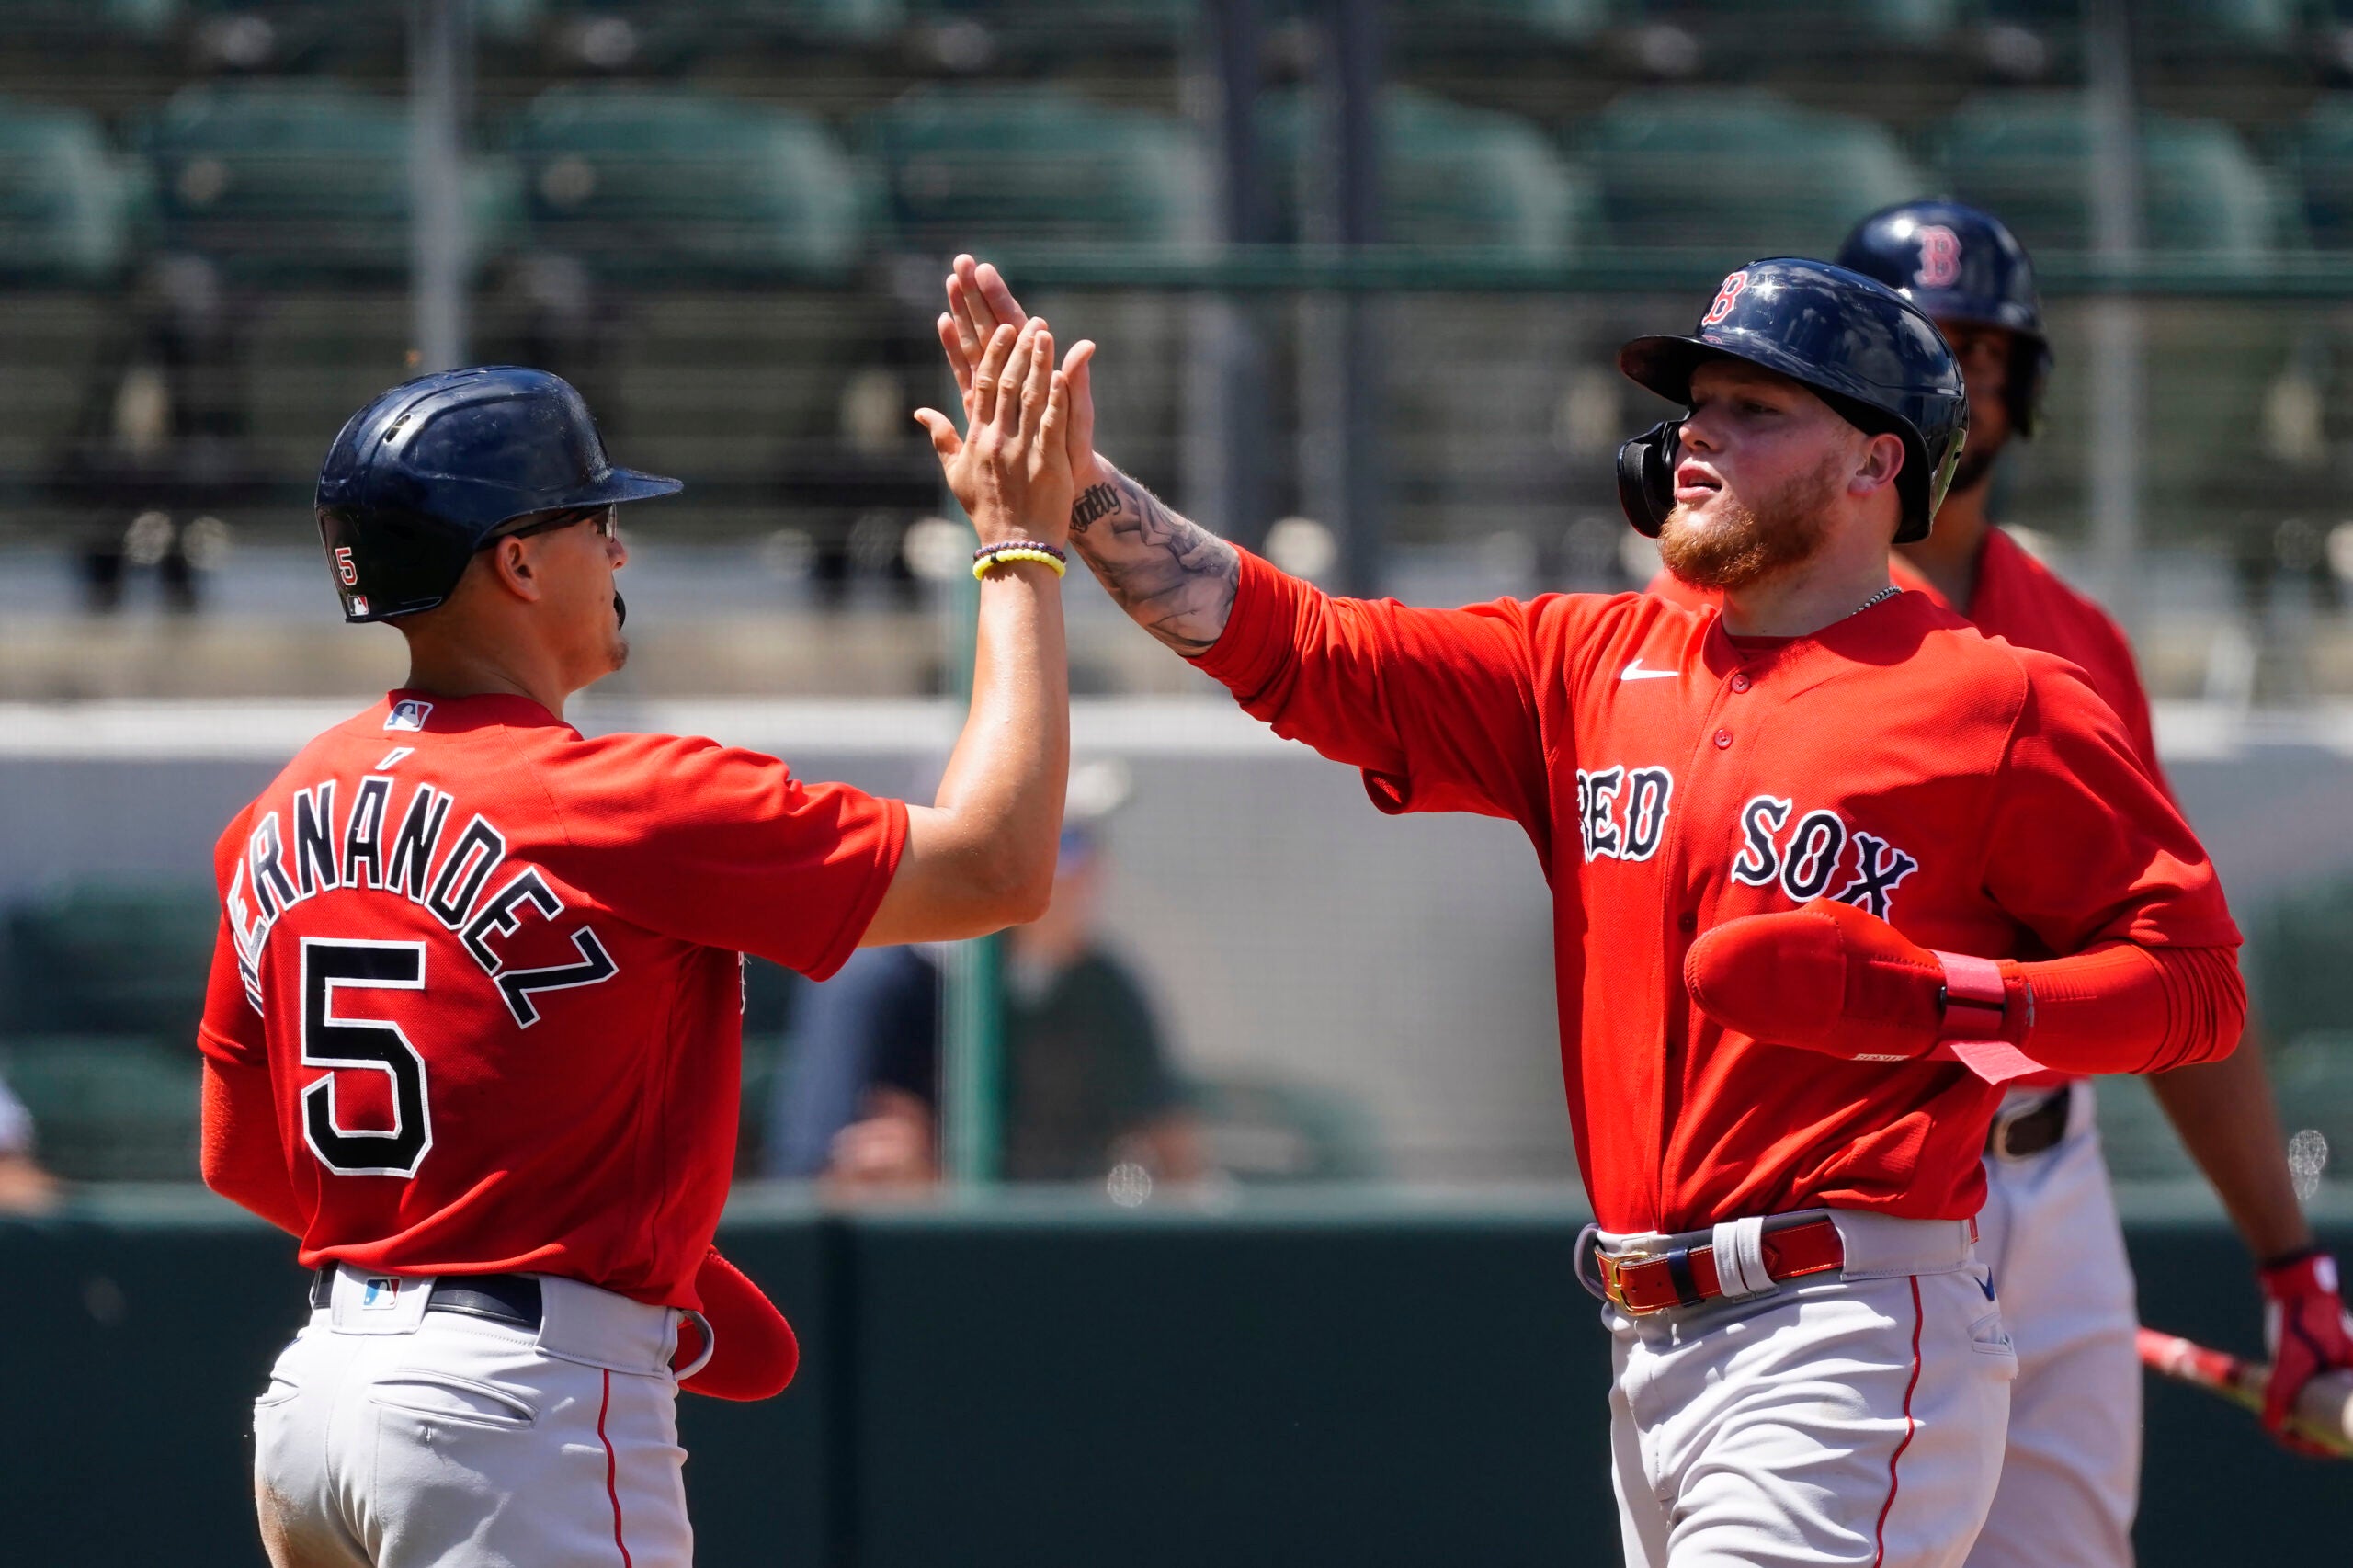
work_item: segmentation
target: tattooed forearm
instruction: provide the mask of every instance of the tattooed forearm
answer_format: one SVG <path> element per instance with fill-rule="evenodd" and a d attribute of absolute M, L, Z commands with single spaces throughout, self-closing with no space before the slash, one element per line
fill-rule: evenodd
<path fill-rule="evenodd" d="M 1188 657 L 1210 650 L 1225 628 L 1238 586 L 1239 557 L 1232 546 L 1170 510 L 1142 485 L 1113 470 L 1109 479 L 1081 493 L 1074 506 L 1070 541 L 1117 603 L 1162 642 Z"/>

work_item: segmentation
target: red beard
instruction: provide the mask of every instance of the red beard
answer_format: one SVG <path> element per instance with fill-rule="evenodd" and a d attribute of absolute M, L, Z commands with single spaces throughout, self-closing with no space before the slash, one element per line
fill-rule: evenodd
<path fill-rule="evenodd" d="M 1754 509 L 1726 494 L 1721 505 L 1726 516 L 1704 530 L 1690 523 L 1687 507 L 1679 503 L 1665 520 L 1658 541 L 1663 564 L 1677 579 L 1692 587 L 1719 592 L 1737 591 L 1808 559 L 1818 548 L 1825 528 L 1825 513 L 1836 491 L 1839 459 L 1833 457 L 1812 473 L 1793 480 Z"/>

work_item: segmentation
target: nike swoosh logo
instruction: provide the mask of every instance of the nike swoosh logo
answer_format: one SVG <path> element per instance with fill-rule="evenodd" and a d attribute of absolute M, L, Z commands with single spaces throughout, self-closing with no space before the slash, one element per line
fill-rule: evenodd
<path fill-rule="evenodd" d="M 1979 1283 L 1981 1290 L 1989 1301 L 1994 1301 L 1996 1298 L 1992 1270 L 1988 1267 L 1986 1279 Z"/>
<path fill-rule="evenodd" d="M 1655 678 L 1672 678 L 1680 673 L 1675 669 L 1645 669 L 1639 657 L 1624 667 L 1620 676 L 1621 681 L 1631 681 Z"/>

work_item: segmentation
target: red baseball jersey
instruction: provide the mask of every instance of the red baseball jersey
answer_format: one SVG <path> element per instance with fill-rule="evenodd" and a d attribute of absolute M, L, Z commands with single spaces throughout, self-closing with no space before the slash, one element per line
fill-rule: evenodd
<path fill-rule="evenodd" d="M 1247 555 L 1228 630 L 1200 664 L 1279 733 L 1358 767 L 1381 811 L 1471 811 L 1516 820 L 1530 836 L 1552 890 L 1563 1070 L 1581 1168 L 1599 1221 L 1612 1232 L 1696 1229 L 1725 1219 L 1829 1204 L 1921 1218 L 1966 1218 L 1982 1206 L 1984 1131 L 2000 1093 L 1955 1064 L 1845 1062 L 1724 1030 L 1694 1006 L 1681 980 L 1695 935 L 1725 920 L 1836 897 L 1870 909 L 1924 945 L 1991 957 L 2042 958 L 2116 939 L 2188 947 L 2235 946 L 2238 937 L 2200 845 L 2136 760 L 2117 719 L 2068 665 L 1987 638 L 1919 594 L 1899 595 L 1805 638 L 1735 643 L 1716 617 L 1642 595 L 1549 597 L 1445 611 L 1332 598 Z"/>
<path fill-rule="evenodd" d="M 2120 720 L 2134 752 L 2152 778 L 2171 797 L 2154 742 L 2150 705 L 2127 639 L 2113 620 L 2093 601 L 2075 592 L 1996 526 L 1988 528 L 1981 549 L 1972 602 L 1964 617 L 1984 635 L 2054 654 L 2075 666 Z M 1717 605 L 1717 595 L 1693 588 L 1662 571 L 1648 591 L 1696 608 Z M 1892 574 L 1897 585 L 1921 593 L 1949 610 L 1950 602 L 1899 554 L 1892 562 Z M 2075 1075 L 2047 1071 L 2018 1080 L 2016 1088 L 2052 1087 L 2070 1081 Z"/>
<path fill-rule="evenodd" d="M 283 1153 L 304 1225 L 299 1258 L 411 1273 L 543 1272 L 575 1278 L 651 1303 L 688 1306 L 730 1183 L 739 1113 L 743 960 L 747 951 L 821 979 L 847 959 L 886 892 L 905 839 L 905 807 L 837 785 L 802 785 L 776 759 L 703 740 L 633 733 L 588 739 L 534 702 L 506 695 L 449 699 L 403 691 L 315 739 L 227 828 L 215 855 L 224 915 L 200 1036 L 201 1050 L 226 1062 L 267 1063 Z"/>

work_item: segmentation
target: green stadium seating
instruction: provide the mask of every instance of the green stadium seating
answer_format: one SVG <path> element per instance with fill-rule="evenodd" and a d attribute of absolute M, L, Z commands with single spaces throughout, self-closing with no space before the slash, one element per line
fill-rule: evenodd
<path fill-rule="evenodd" d="M 1710 35 L 1752 35 L 1778 54 L 1793 43 L 1817 51 L 1825 37 L 1858 38 L 1906 45 L 1933 44 L 1946 38 L 1962 17 L 1961 0 L 1623 0 L 1619 9 L 1630 19 L 1678 19 L 1696 24 Z"/>
<path fill-rule="evenodd" d="M 1885 130 L 1870 121 L 1802 108 L 1777 95 L 1756 89 L 1675 88 L 1626 91 L 1595 119 L 1572 132 L 1571 143 L 1600 179 L 1612 240 L 1621 244 L 1704 248 L 1722 255 L 1727 265 L 1775 253 L 1820 254 L 1836 245 L 1850 223 L 1878 208 L 1924 193 L 1927 184 Z"/>
<path fill-rule="evenodd" d="M 870 178 L 818 120 L 794 111 L 710 95 L 618 86 L 561 86 L 537 97 L 516 120 L 507 143 L 524 171 L 533 243 L 582 256 L 608 275 L 809 280 L 841 279 L 860 262 L 874 197 Z"/>
<path fill-rule="evenodd" d="M 2293 166 L 2301 183 L 2304 220 L 2309 236 L 2317 246 L 2336 247 L 2353 245 L 2353 92 L 2335 92 L 2317 97 L 2297 128 L 2291 152 Z"/>
<path fill-rule="evenodd" d="M 526 6 L 545 18 L 560 22 L 587 18 L 618 17 L 649 35 L 690 28 L 710 38 L 729 34 L 849 44 L 872 42 L 890 38 L 904 24 L 907 7 L 904 0 L 698 0 L 688 6 L 673 0 L 505 0 L 510 8 Z"/>
<path fill-rule="evenodd" d="M 320 82 L 285 81 L 191 85 L 174 95 L 142 129 L 141 142 L 154 165 L 164 241 L 168 246 L 206 254 L 234 268 L 282 278 L 402 275 L 410 267 L 409 118 L 402 101 Z M 494 250 L 512 225 L 512 175 L 494 163 L 478 162 L 468 170 L 468 198 L 477 256 Z"/>
<path fill-rule="evenodd" d="M 2295 40 L 2305 8 L 2301 0 L 2136 0 L 2131 17 L 2143 47 L 2171 55 L 2192 50 L 2234 49 L 2241 51 L 2281 50 Z M 2051 32 L 2069 32 L 2083 26 L 2084 9 L 2078 0 L 1994 0 L 1982 7 L 1988 19 L 2018 24 Z"/>
<path fill-rule="evenodd" d="M 179 0 L 0 0 L 0 37 L 47 37 L 59 40 L 111 33 L 142 40 L 159 37 L 170 27 L 179 7 Z"/>
<path fill-rule="evenodd" d="M 2306 1035 L 2353 1035 L 2353 994 L 2347 991 L 2345 973 L 2347 955 L 2353 952 L 2353 881 L 2342 881 L 2294 892 L 2275 901 L 2249 923 L 2249 946 L 2255 959 L 2249 978 L 2268 1030 L 2285 1046 L 2295 1047 Z"/>
<path fill-rule="evenodd" d="M 147 1036 L 182 1050 L 192 1050 L 221 915 L 217 899 L 210 886 L 86 886 L 69 888 L 51 898 L 16 905 L 6 916 L 7 1004 L 0 1033 L 114 1033 Z"/>
<path fill-rule="evenodd" d="M 130 248 L 135 211 L 143 191 L 143 176 L 135 165 L 108 153 L 97 119 L 85 111 L 0 99 L 0 275 L 15 281 L 96 282 L 119 273 Z"/>
<path fill-rule="evenodd" d="M 68 1180 L 194 1180 L 199 1175 L 197 1153 L 199 1068 L 193 1048 L 172 1049 L 139 1036 L 71 1035 L 0 1038 L 0 1074 L 33 1117 L 37 1156 L 44 1166 Z"/>
<path fill-rule="evenodd" d="M 1475 246 L 1534 260 L 1558 260 L 1595 239 L 1600 223 L 1599 192 L 1591 177 L 1563 158 L 1541 131 L 1512 115 L 1459 106 L 1414 89 L 1399 87 L 1386 91 L 1381 101 L 1381 240 L 1388 244 L 1429 247 Z M 1293 92 L 1269 98 L 1260 107 L 1259 130 L 1280 212 L 1279 232 L 1302 238 L 1304 197 L 1329 179 L 1314 160 L 1313 99 Z"/>
<path fill-rule="evenodd" d="M 1188 1079 L 1186 1096 L 1200 1123 L 1211 1165 L 1233 1179 L 1252 1183 L 1370 1179 L 1382 1174 L 1376 1131 L 1358 1106 L 1342 1096 L 1295 1083 L 1255 1074 L 1229 1074 Z"/>
<path fill-rule="evenodd" d="M 864 119 L 861 139 L 886 170 L 893 230 L 903 245 L 938 253 L 984 246 L 1003 249 L 1077 244 L 1168 256 L 1199 253 L 1211 237 L 1211 177 L 1200 140 L 1186 123 L 1172 117 L 1105 106 L 1060 87 L 983 86 L 921 88 Z"/>
<path fill-rule="evenodd" d="M 1514 37 L 1557 42 L 1583 41 L 1599 31 L 1610 18 L 1608 0 L 1409 0 L 1388 6 L 1384 19 L 1394 34 L 1417 43 L 1442 42 L 1447 32 L 1468 41 L 1508 43 Z"/>
<path fill-rule="evenodd" d="M 1967 100 L 1927 138 L 1938 167 L 1952 192 L 2002 214 L 2031 249 L 2084 250 L 2094 244 L 2086 171 L 2093 130 L 2085 96 L 2068 91 L 1980 93 Z M 2271 174 L 2259 165 L 2236 132 L 2220 122 L 2150 113 L 2142 116 L 2144 240 L 2152 251 L 2200 253 L 2220 269 L 2260 265 L 2286 240 L 2286 208 Z"/>

